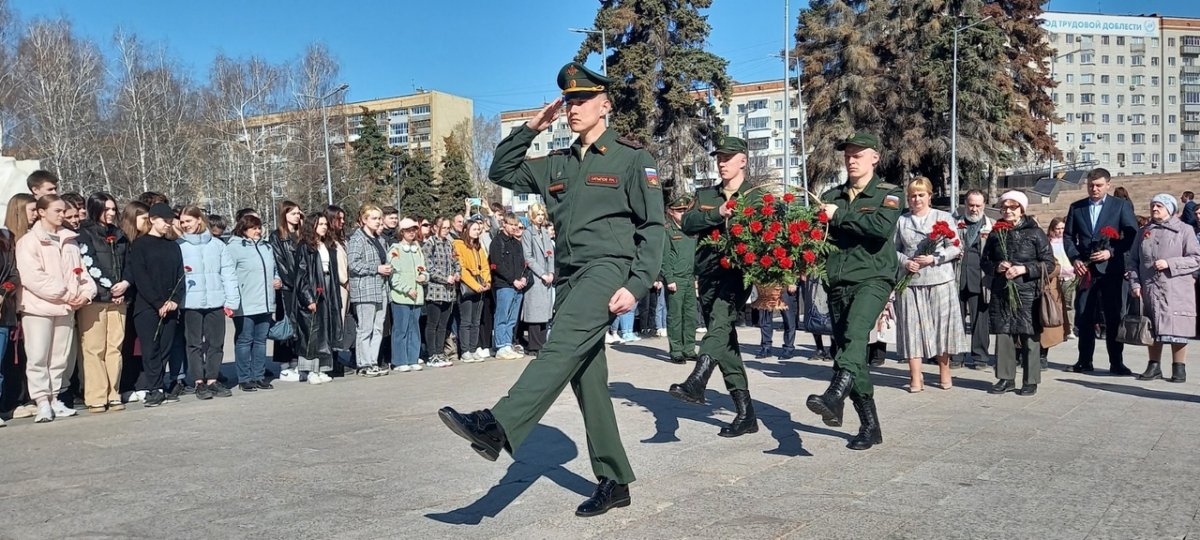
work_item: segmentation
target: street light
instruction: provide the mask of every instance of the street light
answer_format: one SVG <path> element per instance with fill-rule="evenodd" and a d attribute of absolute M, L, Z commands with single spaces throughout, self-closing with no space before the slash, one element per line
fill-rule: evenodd
<path fill-rule="evenodd" d="M 600 34 L 602 41 L 602 49 L 601 53 L 602 67 L 602 74 L 606 77 L 608 76 L 607 69 L 607 49 L 606 32 L 603 28 L 599 29 L 568 28 L 569 31 L 577 33 L 590 34 Z"/>
<path fill-rule="evenodd" d="M 349 88 L 348 84 L 343 83 L 325 95 L 318 98 L 318 102 L 322 111 L 322 117 L 325 160 L 327 196 L 327 204 L 332 205 L 333 201 L 330 156 L 330 152 L 328 128 L 328 116 L 325 101 L 331 97 Z M 305 96 L 309 98 L 314 96 Z"/>
<path fill-rule="evenodd" d="M 1058 59 L 1074 54 L 1094 51 L 1094 49 L 1079 48 L 1073 51 L 1057 55 L 1051 60 L 1051 70 L 1050 74 L 1052 81 L 1055 79 L 1055 67 Z M 1054 177 L 1053 170 L 1054 162 L 1053 153 L 1051 153 L 1049 159 L 1048 178 L 1053 179 Z M 1048 134 L 1053 142 L 1053 122 L 1049 122 Z M 1057 150 L 1057 142 L 1055 142 L 1055 146 Z"/>
<path fill-rule="evenodd" d="M 952 94 L 952 114 L 951 155 L 951 182 L 950 207 L 952 212 L 957 210 L 958 204 L 958 175 L 957 152 L 957 104 L 958 82 L 958 68 L 957 70 L 959 33 L 994 18 L 990 15 L 973 23 L 953 29 Z"/>

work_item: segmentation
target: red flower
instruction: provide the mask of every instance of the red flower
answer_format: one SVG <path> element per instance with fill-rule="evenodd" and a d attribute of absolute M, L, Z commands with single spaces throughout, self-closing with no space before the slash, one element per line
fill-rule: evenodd
<path fill-rule="evenodd" d="M 771 204 L 774 203 L 775 199 L 773 195 L 774 194 L 767 193 L 762 197 L 762 201 L 767 204 Z"/>
<path fill-rule="evenodd" d="M 763 226 L 762 222 L 758 221 L 752 221 L 749 225 L 751 232 L 757 234 L 763 230 Z"/>
<path fill-rule="evenodd" d="M 711 231 L 710 236 L 711 240 L 715 242 L 720 240 L 720 231 L 716 229 L 715 229 Z"/>
<path fill-rule="evenodd" d="M 768 268 L 774 263 L 774 259 L 768 255 L 764 255 L 759 259 L 759 263 L 763 268 Z"/>
<path fill-rule="evenodd" d="M 824 236 L 822 231 L 819 229 L 813 229 L 810 233 L 810 239 L 818 241 L 822 240 Z"/>
<path fill-rule="evenodd" d="M 787 255 L 787 251 L 784 247 L 777 246 L 772 250 L 772 254 L 778 259 L 782 259 Z"/>
<path fill-rule="evenodd" d="M 77 267 L 73 269 L 73 273 L 78 276 L 82 274 L 83 270 L 81 267 Z"/>
<path fill-rule="evenodd" d="M 721 257 L 720 261 L 719 262 L 721 267 L 725 269 L 727 269 L 731 268 L 731 263 L 727 257 Z"/>
<path fill-rule="evenodd" d="M 794 202 L 795 198 L 794 194 L 789 193 L 787 193 L 783 195 L 782 200 L 786 203 L 790 203 Z"/>
<path fill-rule="evenodd" d="M 775 241 L 776 237 L 776 233 L 769 231 L 764 232 L 762 238 L 764 242 L 770 243 Z"/>
<path fill-rule="evenodd" d="M 547 257 L 554 255 L 553 254 L 553 250 L 549 250 L 548 248 L 545 253 Z"/>
<path fill-rule="evenodd" d="M 426 270 L 425 267 L 421 266 L 417 266 L 417 268 L 416 269 L 418 273 L 425 273 Z"/>
<path fill-rule="evenodd" d="M 316 293 L 318 296 L 323 295 L 324 291 L 324 288 L 322 287 L 317 287 L 316 289 Z"/>
<path fill-rule="evenodd" d="M 797 223 L 796 232 L 803 233 L 808 231 L 811 227 L 810 222 L 806 221 L 801 221 Z"/>
<path fill-rule="evenodd" d="M 731 227 L 730 232 L 735 235 L 739 235 L 743 234 L 744 230 L 744 226 L 740 224 L 735 224 Z"/>
<path fill-rule="evenodd" d="M 752 207 L 746 207 L 743 211 L 743 215 L 748 216 L 753 216 L 755 213 L 755 209 Z"/>
<path fill-rule="evenodd" d="M 967 225 L 965 221 L 959 221 L 957 225 L 958 228 L 961 229 L 966 229 L 967 227 Z"/>
<path fill-rule="evenodd" d="M 775 214 L 775 208 L 771 205 L 764 205 L 761 210 L 761 214 L 764 216 L 770 216 Z"/>
<path fill-rule="evenodd" d="M 789 236 L 789 240 L 792 245 L 800 245 L 802 242 L 802 236 L 798 233 L 791 233 Z"/>
<path fill-rule="evenodd" d="M 186 272 L 190 272 L 194 269 L 190 266 L 184 266 L 185 273 Z"/>
<path fill-rule="evenodd" d="M 734 199 L 730 199 L 725 203 L 725 207 L 728 209 L 732 209 L 736 207 L 737 203 L 738 202 Z"/>
<path fill-rule="evenodd" d="M 748 250 L 748 246 L 744 243 L 738 243 L 735 247 L 735 252 L 740 255 L 745 254 Z"/>
<path fill-rule="evenodd" d="M 4 291 L 9 292 L 13 291 L 15 289 L 15 285 L 11 282 L 10 281 L 6 281 L 2 283 L 4 284 L 0 284 L 0 288 L 3 288 Z"/>
<path fill-rule="evenodd" d="M 780 222 L 774 221 L 769 224 L 768 230 L 773 233 L 777 233 L 782 230 L 783 226 Z"/>
<path fill-rule="evenodd" d="M 490 270 L 496 270 L 497 266 L 497 265 L 493 263 L 489 265 Z"/>
<path fill-rule="evenodd" d="M 757 260 L 757 256 L 752 253 L 748 253 L 744 255 L 743 260 L 745 264 L 753 264 Z"/>
<path fill-rule="evenodd" d="M 1014 227 L 1010 222 L 1004 221 L 997 221 L 993 226 L 993 232 L 1001 232 L 1010 230 Z"/>
<path fill-rule="evenodd" d="M 823 211 L 822 211 L 818 213 L 817 218 L 819 222 L 823 224 L 828 223 L 829 219 L 828 215 Z"/>
<path fill-rule="evenodd" d="M 117 238 L 113 235 L 109 235 L 105 237 L 105 241 L 110 244 L 115 243 L 116 239 Z"/>
<path fill-rule="evenodd" d="M 789 257 L 784 257 L 779 260 L 779 266 L 784 269 L 787 270 L 791 269 L 794 265 L 794 261 Z"/>
<path fill-rule="evenodd" d="M 813 251 L 809 250 L 805 250 L 802 255 L 803 259 L 805 263 L 810 265 L 815 263 L 817 259 L 816 255 Z"/>
<path fill-rule="evenodd" d="M 955 247 L 959 247 L 961 244 L 959 239 L 954 239 L 952 243 L 953 246 Z"/>
<path fill-rule="evenodd" d="M 1119 240 L 1120 236 L 1119 232 L 1114 228 L 1110 226 L 1105 226 L 1100 231 L 1101 236 L 1110 240 Z"/>
<path fill-rule="evenodd" d="M 1151 236 L 1151 232 L 1148 228 L 1147 230 L 1145 230 L 1143 235 L 1144 239 L 1149 239 Z M 5 283 L 6 286 L 9 283 Z"/>

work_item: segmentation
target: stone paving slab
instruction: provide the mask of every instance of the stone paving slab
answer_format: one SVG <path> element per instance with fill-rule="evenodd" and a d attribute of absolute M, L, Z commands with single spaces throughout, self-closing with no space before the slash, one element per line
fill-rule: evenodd
<path fill-rule="evenodd" d="M 594 488 L 580 418 L 571 393 L 562 394 L 514 460 L 504 455 L 495 464 L 482 460 L 437 420 L 435 410 L 448 403 L 464 411 L 494 404 L 528 362 L 498 361 L 370 379 L 347 378 L 320 387 L 276 382 L 277 390 L 202 402 L 187 397 L 179 404 L 58 420 L 43 426 L 19 419 L 0 430 L 0 538 L 409 538 L 913 538 L 1121 538 L 1182 538 L 1199 535 L 1200 397 L 1196 385 L 1048 371 L 1036 397 L 987 395 L 991 373 L 956 369 L 955 389 L 906 394 L 907 366 L 891 361 L 875 371 L 885 443 L 869 452 L 852 452 L 843 447 L 858 425 L 850 406 L 845 428 L 827 428 L 802 405 L 806 395 L 822 390 L 830 375 L 828 362 L 747 358 L 751 390 L 762 427 L 757 434 L 729 440 L 715 434 L 732 416 L 732 404 L 716 376 L 704 407 L 677 402 L 664 391 L 691 369 L 665 362 L 663 338 L 609 347 L 610 384 L 623 440 L 639 479 L 632 487 L 633 505 L 593 519 L 575 518 L 572 511 Z M 1053 349 L 1051 361 L 1063 367 L 1075 359 L 1074 341 Z M 1146 351 L 1129 348 L 1126 363 L 1139 372 L 1146 362 Z M 757 343 L 757 329 L 742 328 L 742 343 Z M 927 365 L 927 383 L 936 381 L 936 368 Z M 801 338 L 803 357 L 811 353 L 811 343 Z"/>

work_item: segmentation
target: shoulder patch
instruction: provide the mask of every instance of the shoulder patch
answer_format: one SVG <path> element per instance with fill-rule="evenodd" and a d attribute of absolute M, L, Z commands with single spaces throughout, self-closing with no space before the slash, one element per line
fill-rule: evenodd
<path fill-rule="evenodd" d="M 899 207 L 899 197 L 892 195 L 886 195 L 882 203 L 882 206 L 895 209 Z"/>
<path fill-rule="evenodd" d="M 642 149 L 643 145 L 635 140 L 629 136 L 621 136 L 616 139 L 617 142 L 626 146 L 636 149 Z"/>
<path fill-rule="evenodd" d="M 650 188 L 659 189 L 661 188 L 659 179 L 658 174 L 655 168 L 645 167 L 644 172 L 647 184 Z"/>

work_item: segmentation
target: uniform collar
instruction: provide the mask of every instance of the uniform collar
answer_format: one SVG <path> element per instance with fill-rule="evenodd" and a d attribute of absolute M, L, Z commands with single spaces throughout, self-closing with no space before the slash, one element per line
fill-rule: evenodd
<path fill-rule="evenodd" d="M 859 195 L 871 194 L 874 192 L 878 184 L 883 182 L 876 172 L 861 191 Z M 848 178 L 840 187 L 841 195 L 848 197 L 851 187 Z"/>
<path fill-rule="evenodd" d="M 616 137 L 612 129 L 606 128 L 597 140 L 588 147 L 588 152 L 595 152 L 604 155 L 616 144 Z M 581 158 L 580 150 L 582 147 L 582 137 L 577 136 L 571 148 L 574 155 Z"/>
<path fill-rule="evenodd" d="M 744 179 L 736 192 L 739 198 L 743 197 L 748 192 L 753 188 L 748 179 Z M 713 186 L 719 197 L 725 198 L 724 197 L 723 181 L 719 181 Z"/>

